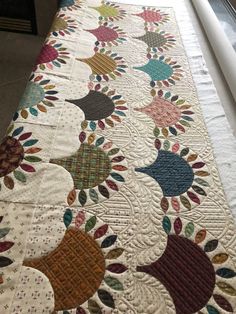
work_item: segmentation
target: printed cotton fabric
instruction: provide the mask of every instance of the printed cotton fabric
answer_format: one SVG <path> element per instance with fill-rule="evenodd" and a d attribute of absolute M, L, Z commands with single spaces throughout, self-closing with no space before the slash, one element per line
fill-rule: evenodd
<path fill-rule="evenodd" d="M 173 8 L 167 7 L 147 7 L 96 1 L 62 0 L 50 32 L 38 57 L 24 94 L 5 137 L 0 145 L 0 223 L 0 286 L 0 313 L 45 313 L 76 314 L 125 313 L 156 314 L 172 313 L 183 314 L 200 313 L 208 314 L 233 313 L 236 308 L 235 255 L 235 226 L 225 199 L 195 88 Z"/>

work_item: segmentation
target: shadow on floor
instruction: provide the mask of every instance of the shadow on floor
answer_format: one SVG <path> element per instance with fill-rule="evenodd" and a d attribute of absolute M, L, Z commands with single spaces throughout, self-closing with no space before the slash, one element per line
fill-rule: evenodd
<path fill-rule="evenodd" d="M 19 103 L 19 101 L 23 93 L 32 69 L 34 63 L 44 41 L 43 37 L 31 35 L 5 32 L 0 32 L 0 87 L 0 139 L 4 136 L 6 130 Z"/>

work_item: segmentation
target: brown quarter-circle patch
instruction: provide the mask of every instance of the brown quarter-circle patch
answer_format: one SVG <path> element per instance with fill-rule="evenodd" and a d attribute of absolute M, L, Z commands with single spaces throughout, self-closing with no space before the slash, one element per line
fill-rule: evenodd
<path fill-rule="evenodd" d="M 96 241 L 88 234 L 75 228 L 68 228 L 63 239 L 57 248 L 45 256 L 30 260 L 25 260 L 23 264 L 25 266 L 34 268 L 45 274 L 49 280 L 54 290 L 55 306 L 54 311 L 73 309 L 77 307 L 93 296 L 99 287 L 104 277 L 105 269 L 105 260 L 102 252 Z"/>

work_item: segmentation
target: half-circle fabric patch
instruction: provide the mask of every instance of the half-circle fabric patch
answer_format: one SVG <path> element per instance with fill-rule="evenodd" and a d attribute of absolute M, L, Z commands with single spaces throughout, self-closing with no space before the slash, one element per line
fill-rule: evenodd
<path fill-rule="evenodd" d="M 126 41 L 126 33 L 121 29 L 119 27 L 112 24 L 107 24 L 109 23 L 105 22 L 98 27 L 94 29 L 86 30 L 95 36 L 97 40 L 95 43 L 96 48 L 95 46 L 94 50 L 95 52 L 99 51 L 99 46 L 103 47 L 107 47 L 116 46 Z"/>
<path fill-rule="evenodd" d="M 173 36 L 169 34 L 164 31 L 156 30 L 155 32 L 153 31 L 145 31 L 147 32 L 143 35 L 138 37 L 134 37 L 134 38 L 144 42 L 148 47 L 148 52 L 150 52 L 150 51 L 155 53 L 159 51 L 162 52 L 166 51 L 164 50 L 168 50 L 173 47 L 174 47 L 176 41 Z M 150 56 L 149 54 L 148 57 Z"/>
<path fill-rule="evenodd" d="M 145 21 L 146 25 L 150 23 L 151 24 L 153 24 L 157 26 L 161 25 L 169 21 L 169 15 L 155 8 L 143 7 L 143 11 L 139 13 L 133 14 L 141 18 Z"/>
<path fill-rule="evenodd" d="M 53 288 L 55 301 L 54 311 L 63 311 L 75 309 L 77 313 L 84 313 L 84 307 L 92 308 L 96 308 L 96 313 L 101 313 L 101 309 L 99 305 L 96 301 L 96 297 L 106 306 L 111 309 L 115 309 L 115 302 L 112 294 L 123 290 L 122 274 L 127 271 L 127 267 L 123 263 L 119 262 L 119 258 L 123 253 L 124 249 L 116 245 L 117 237 L 111 230 L 109 225 L 105 224 L 96 217 L 80 211 L 73 218 L 73 212 L 70 208 L 66 208 L 63 218 L 67 229 L 64 236 L 57 248 L 45 256 L 29 260 L 25 260 L 23 264 L 25 266 L 34 268 L 42 272 L 49 280 Z"/>
<path fill-rule="evenodd" d="M 92 73 L 90 76 L 90 80 L 99 82 L 102 81 L 108 81 L 111 79 L 116 79 L 117 76 L 122 76 L 126 71 L 127 66 L 123 58 L 118 55 L 118 54 L 111 51 L 108 51 L 103 48 L 102 48 L 91 57 L 82 59 L 77 58 L 76 60 L 83 62 L 90 66 Z"/>
<path fill-rule="evenodd" d="M 33 73 L 30 78 L 19 104 L 18 110 L 15 114 L 13 119 L 16 120 L 20 116 L 25 119 L 30 115 L 37 117 L 40 112 L 46 113 L 48 108 L 53 107 L 55 101 L 59 99 L 57 96 L 58 92 L 55 85 L 51 83 L 49 79 L 44 79 L 44 75 L 38 75 Z"/>
<path fill-rule="evenodd" d="M 160 186 L 164 195 L 160 201 L 161 208 L 164 212 L 171 211 L 190 210 L 199 205 L 207 195 L 208 189 L 211 183 L 210 174 L 206 165 L 197 154 L 192 151 L 187 147 L 183 147 L 178 143 L 173 143 L 168 140 L 162 140 L 158 138 L 155 141 L 155 147 L 157 148 L 158 154 L 156 159 L 152 164 L 145 167 L 134 169 L 138 172 L 141 172 L 146 174 L 153 178 Z"/>
<path fill-rule="evenodd" d="M 38 66 L 41 70 L 45 70 L 47 68 L 51 70 L 53 69 L 53 66 L 61 68 L 60 67 L 64 64 L 66 64 L 66 59 L 70 58 L 69 57 L 69 52 L 66 52 L 67 48 L 64 48 L 62 43 L 57 43 L 57 41 L 55 40 L 50 40 L 46 42 L 42 48 L 40 53 L 36 61 L 35 70 Z"/>
<path fill-rule="evenodd" d="M 122 19 L 126 16 L 126 11 L 116 4 L 109 2 L 104 2 L 101 6 L 97 7 L 91 7 L 96 10 L 100 15 L 99 19 L 101 20 L 110 21 L 116 21 Z"/>
<path fill-rule="evenodd" d="M 184 100 L 180 98 L 176 95 L 172 95 L 169 91 L 158 90 L 157 92 L 154 88 L 151 92 L 153 99 L 150 104 L 144 107 L 140 108 L 135 108 L 136 111 L 142 112 L 149 116 L 155 123 L 154 136 L 159 137 L 177 136 L 178 134 L 185 133 L 187 129 L 191 127 L 191 123 L 195 120 L 193 119 L 194 113 L 191 108 L 191 105 Z"/>
<path fill-rule="evenodd" d="M 68 195 L 67 201 L 70 206 L 75 202 L 78 196 L 78 205 L 83 206 L 91 204 L 98 203 L 110 198 L 111 195 L 117 192 L 122 184 L 124 184 L 128 169 L 126 160 L 119 148 L 115 146 L 112 142 L 107 140 L 103 137 L 99 137 L 93 133 L 85 133 L 84 131 L 79 134 L 80 147 L 74 154 L 57 159 L 55 158 L 50 160 L 50 163 L 58 165 L 62 167 L 69 172 L 73 180 L 74 188 Z"/>
<path fill-rule="evenodd" d="M 205 310 L 209 313 L 220 313 L 215 306 L 215 302 L 220 308 L 229 312 L 233 311 L 231 304 L 225 297 L 224 292 L 231 297 L 234 293 L 232 288 L 227 282 L 227 276 L 223 276 L 228 272 L 230 278 L 235 277 L 235 273 L 230 267 L 231 262 L 229 256 L 218 240 L 213 237 L 205 230 L 193 223 L 178 217 L 176 218 L 165 216 L 162 223 L 164 229 L 168 236 L 167 246 L 162 256 L 154 262 L 148 265 L 141 266 L 137 266 L 137 271 L 146 273 L 152 276 L 161 282 L 166 288 L 173 300 L 177 314 L 204 313 L 201 311 Z M 217 277 L 221 278 L 219 282 Z"/>
<path fill-rule="evenodd" d="M 54 20 L 54 22 L 49 32 L 54 36 L 57 37 L 60 35 L 63 36 L 70 35 L 75 32 L 76 27 L 77 29 L 77 24 L 74 19 L 73 20 L 70 16 L 66 16 L 63 12 L 62 14 L 57 15 Z"/>
<path fill-rule="evenodd" d="M 114 127 L 115 123 L 120 123 L 126 116 L 127 107 L 126 102 L 117 92 L 106 87 L 101 88 L 100 84 L 95 84 L 97 85 L 90 84 L 90 90 L 88 94 L 84 97 L 79 99 L 69 100 L 65 100 L 77 106 L 84 112 L 86 120 L 82 122 L 81 129 L 86 129 L 94 131 L 98 128 L 103 130 L 106 127 Z"/>
<path fill-rule="evenodd" d="M 183 76 L 181 66 L 177 64 L 177 62 L 172 60 L 171 58 L 166 58 L 163 56 L 158 57 L 157 55 L 154 55 L 154 57 L 150 58 L 146 64 L 142 66 L 136 67 L 134 67 L 134 69 L 145 72 L 145 73 L 149 75 L 149 76 L 151 80 L 150 84 L 152 88 L 156 86 L 160 88 L 164 85 L 164 86 L 168 87 L 172 85 L 175 85 L 175 82 L 180 80 Z"/>

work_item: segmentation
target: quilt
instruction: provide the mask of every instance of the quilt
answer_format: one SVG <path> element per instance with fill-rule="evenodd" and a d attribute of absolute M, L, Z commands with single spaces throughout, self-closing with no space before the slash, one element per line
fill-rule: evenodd
<path fill-rule="evenodd" d="M 132 5 L 96 0 L 60 0 L 57 14 L 34 67 L 22 99 L 0 147 L 0 314 L 46 313 L 51 314 L 192 314 L 215 314 L 236 313 L 235 248 L 236 239 L 234 222 L 225 198 L 195 87 L 173 7 L 155 7 Z"/>

